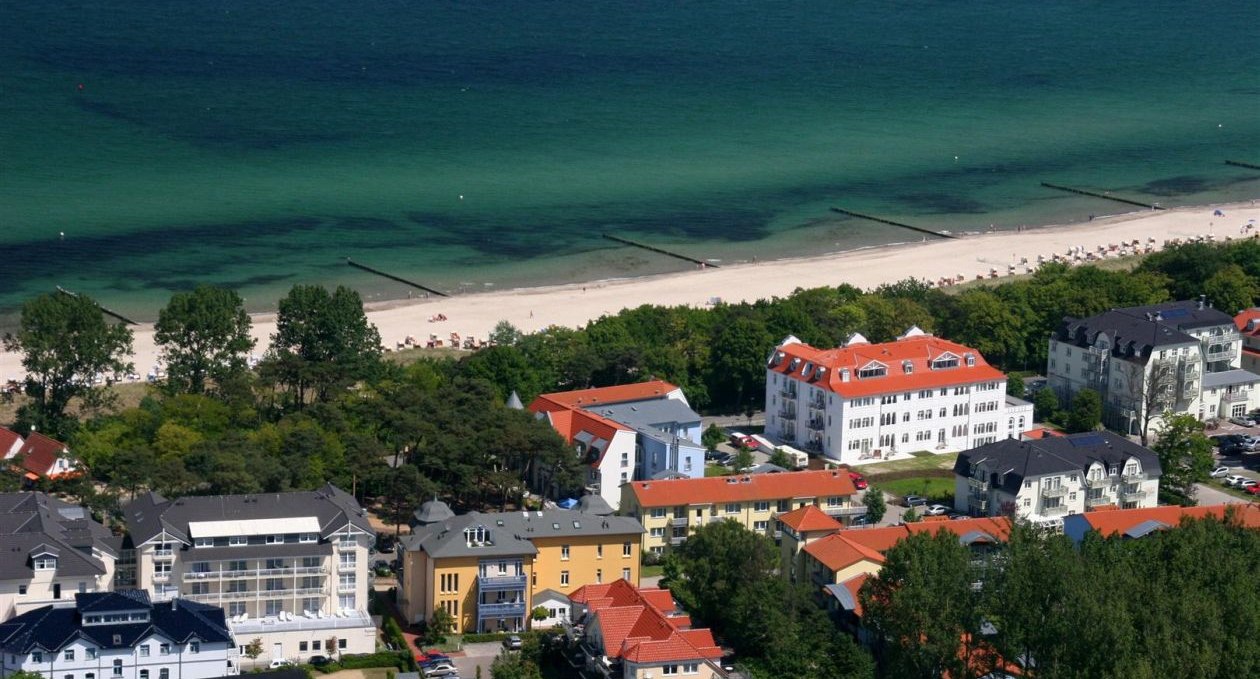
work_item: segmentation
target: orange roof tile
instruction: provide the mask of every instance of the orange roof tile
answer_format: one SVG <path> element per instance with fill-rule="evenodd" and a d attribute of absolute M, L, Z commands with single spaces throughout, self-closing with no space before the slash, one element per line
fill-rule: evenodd
<path fill-rule="evenodd" d="M 670 393 L 680 389 L 677 386 L 660 380 L 646 382 L 563 392 L 545 394 L 539 397 L 561 405 L 585 408 L 594 405 L 603 405 L 657 398 L 663 398 Z"/>
<path fill-rule="evenodd" d="M 821 350 L 802 343 L 785 344 L 777 348 L 768 369 L 850 398 L 1003 380 L 1006 375 L 989 365 L 977 351 L 963 345 L 930 335 L 920 335 L 880 344 L 860 344 L 828 350 Z M 859 378 L 859 371 L 873 364 L 881 364 L 886 367 L 886 376 Z M 956 356 L 960 364 L 954 368 L 932 369 L 933 360 L 947 355 Z M 974 357 L 974 365 L 968 366 L 965 358 L 968 353 Z M 849 370 L 849 381 L 843 381 L 842 372 L 845 368 Z M 911 372 L 905 372 L 904 365 L 909 362 Z"/>
<path fill-rule="evenodd" d="M 606 585 L 589 585 L 579 588 L 569 595 L 572 602 L 586 603 L 595 618 L 605 654 L 612 658 L 623 658 L 629 661 L 643 664 L 670 661 L 702 660 L 720 658 L 723 654 L 708 629 L 686 629 L 690 624 L 690 617 L 666 615 L 677 606 L 667 589 L 639 590 L 622 579 Z"/>
<path fill-rule="evenodd" d="M 798 533 L 819 531 L 839 530 L 844 527 L 841 523 L 811 504 L 783 514 L 778 516 L 777 520 L 791 528 Z"/>
<path fill-rule="evenodd" d="M 804 550 L 831 571 L 837 571 L 865 560 L 875 563 L 884 563 L 883 553 L 901 540 L 913 534 L 924 533 L 932 534 L 943 531 L 951 532 L 961 538 L 965 536 L 980 537 L 976 534 L 988 535 L 998 540 L 1004 540 L 1010 533 L 1010 521 L 1003 517 L 996 517 L 911 523 L 898 526 L 878 528 L 842 530 L 806 546 Z"/>
<path fill-rule="evenodd" d="M 1122 509 L 1088 512 L 1082 516 L 1094 530 L 1105 536 L 1121 534 L 1138 525 L 1147 521 L 1156 521 L 1174 527 L 1179 525 L 1183 518 L 1198 519 L 1208 517 L 1223 518 L 1228 510 L 1233 510 L 1234 520 L 1249 528 L 1260 528 L 1260 506 L 1253 504 L 1230 504 L 1222 505 L 1191 507 L 1164 506 L 1150 508 Z"/>
<path fill-rule="evenodd" d="M 857 492 L 848 473 L 842 470 L 814 470 L 806 471 L 699 478 L 633 481 L 629 485 L 640 506 L 653 507 L 818 497 L 848 496 Z"/>
<path fill-rule="evenodd" d="M 1238 330 L 1247 335 L 1256 336 L 1260 336 L 1260 308 L 1252 308 L 1241 311 L 1234 317 L 1234 322 Z M 1253 320 L 1257 323 L 1249 329 L 1248 327 Z"/>
<path fill-rule="evenodd" d="M 1010 528 L 1010 521 L 1004 517 L 995 517 L 991 518 L 975 518 L 945 521 L 937 523 L 911 523 L 904 526 L 910 534 L 925 533 L 934 533 L 942 531 L 951 532 L 960 537 L 977 532 L 988 534 L 999 540 L 1003 540 L 1009 536 Z"/>
<path fill-rule="evenodd" d="M 0 455 L 5 455 L 17 444 L 20 446 L 22 439 L 20 435 L 6 428 L 0 427 Z"/>
<path fill-rule="evenodd" d="M 38 432 L 32 432 L 25 440 L 17 455 L 22 456 L 22 466 L 29 472 L 43 476 L 49 475 L 58 459 L 68 451 L 66 445 Z"/>
<path fill-rule="evenodd" d="M 807 545 L 803 550 L 829 570 L 835 572 L 864 561 L 868 561 L 874 564 L 882 564 L 885 560 L 882 554 L 878 551 L 847 538 L 841 533 L 835 533 Z"/>
<path fill-rule="evenodd" d="M 1062 437 L 1065 435 L 1060 432 L 1042 427 L 1037 427 L 1022 433 L 1022 436 L 1029 440 L 1036 440 L 1045 438 Z"/>

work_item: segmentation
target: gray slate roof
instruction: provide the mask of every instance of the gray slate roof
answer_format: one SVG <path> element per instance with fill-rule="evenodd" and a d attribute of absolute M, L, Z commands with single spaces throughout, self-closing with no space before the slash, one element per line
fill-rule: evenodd
<path fill-rule="evenodd" d="M 330 483 L 318 490 L 282 493 L 185 497 L 170 501 L 155 493 L 143 494 L 123 509 L 131 540 L 138 546 L 160 535 L 163 530 L 180 540 L 190 543 L 189 523 L 207 521 L 274 519 L 315 515 L 320 523 L 322 538 L 350 525 L 372 535 L 376 535 L 364 511 L 353 497 Z"/>
<path fill-rule="evenodd" d="M 85 638 L 98 647 L 108 649 L 132 647 L 155 632 L 177 643 L 185 643 L 195 638 L 208 643 L 232 643 L 232 638 L 227 628 L 223 609 L 182 599 L 175 599 L 170 603 L 150 606 L 147 592 L 138 591 L 124 596 L 118 593 L 80 593 L 75 595 L 76 607 L 41 607 L 15 617 L 0 626 L 0 650 L 23 655 L 37 649 L 55 653 L 80 638 Z M 149 622 L 82 626 L 80 610 L 149 610 Z"/>
<path fill-rule="evenodd" d="M 585 409 L 632 428 L 640 434 L 657 440 L 665 444 L 686 443 L 699 444 L 674 435 L 660 427 L 680 423 L 697 423 L 701 421 L 701 416 L 680 400 L 665 398 L 654 399 L 617 404 L 592 406 Z"/>
<path fill-rule="evenodd" d="M 1152 451 L 1113 433 L 1104 431 L 1075 434 L 1064 437 L 1053 437 L 1030 441 L 1004 439 L 960 453 L 954 467 L 955 474 L 971 477 L 972 464 L 982 464 L 990 471 L 992 484 L 1012 494 L 1017 494 L 1026 478 L 1075 472 L 1084 473 L 1095 460 L 1108 469 L 1112 464 L 1121 465 L 1131 457 L 1138 459 L 1144 472 L 1155 477 L 1161 474 L 1158 456 Z"/>
<path fill-rule="evenodd" d="M 1202 377 L 1202 385 L 1204 390 L 1228 386 L 1252 384 L 1260 380 L 1260 375 L 1241 369 L 1212 372 L 1205 372 Z"/>
<path fill-rule="evenodd" d="M 589 494 L 582 497 L 575 508 L 579 512 L 600 516 L 608 516 L 615 513 L 609 504 L 599 495 L 593 494 Z"/>
<path fill-rule="evenodd" d="M 92 519 L 86 509 L 62 501 L 40 492 L 0 493 L 0 580 L 29 579 L 33 574 L 33 564 L 29 557 L 38 550 L 53 553 L 58 557 L 57 575 L 93 577 L 106 573 L 105 563 L 91 554 L 94 549 L 116 558 L 121 546 L 121 538 L 116 537 L 106 528 Z"/>
<path fill-rule="evenodd" d="M 1121 357 L 1147 357 L 1154 348 L 1192 343 L 1199 341 L 1184 331 L 1207 327 L 1233 325 L 1233 318 L 1224 313 L 1195 301 L 1180 301 L 1153 305 L 1115 309 L 1084 319 L 1065 317 L 1056 332 L 1056 339 L 1082 346 L 1092 346 L 1099 333 L 1105 333 L 1112 338 L 1112 354 Z"/>
<path fill-rule="evenodd" d="M 454 513 L 447 504 L 436 499 L 423 503 L 421 508 L 413 514 L 415 521 L 421 524 L 429 524 L 447 520 L 454 517 Z"/>
<path fill-rule="evenodd" d="M 439 523 L 418 527 L 414 534 L 400 538 L 401 547 L 408 551 L 424 550 L 431 558 L 478 556 L 491 557 L 533 555 L 538 553 L 531 538 L 627 534 L 640 535 L 645 531 L 638 521 L 629 517 L 603 516 L 568 510 L 548 510 L 535 512 L 471 513 L 460 515 Z M 464 530 L 482 526 L 491 534 L 489 543 L 481 545 L 469 545 L 465 540 Z"/>

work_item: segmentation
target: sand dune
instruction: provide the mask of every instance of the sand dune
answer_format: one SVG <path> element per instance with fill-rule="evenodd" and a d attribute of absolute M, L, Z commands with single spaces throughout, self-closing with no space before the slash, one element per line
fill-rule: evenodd
<path fill-rule="evenodd" d="M 484 339 L 499 320 L 507 320 L 526 332 L 554 325 L 576 327 L 601 316 L 644 304 L 704 306 L 716 299 L 737 302 L 790 294 L 795 289 L 848 283 L 865 289 L 911 277 L 932 281 L 960 275 L 968 281 L 996 270 L 1005 277 L 1011 264 L 1024 273 L 1023 258 L 1035 265 L 1038 256 L 1066 255 L 1073 248 L 1096 253 L 1098 248 L 1138 240 L 1144 247 L 1151 238 L 1157 250 L 1167 241 L 1212 236 L 1217 240 L 1255 236 L 1256 230 L 1245 235 L 1239 230 L 1260 218 L 1260 209 L 1252 203 L 1129 213 L 1097 219 L 1087 223 L 890 246 L 809 258 L 771 261 L 633 279 L 489 292 L 442 299 L 406 300 L 371 305 L 368 318 L 379 328 L 383 342 L 391 347 L 410 335 L 425 343 L 433 334 L 448 342 L 451 332 Z M 145 374 L 159 361 L 151 324 L 136 327 L 133 358 L 138 373 Z M 253 333 L 259 341 L 258 355 L 262 353 L 275 326 L 275 315 L 255 315 Z M 0 353 L 0 379 L 18 378 L 22 373 L 19 355 Z M 436 314 L 446 315 L 447 321 L 429 322 Z M 1225 216 L 1213 216 L 1218 208 Z"/>

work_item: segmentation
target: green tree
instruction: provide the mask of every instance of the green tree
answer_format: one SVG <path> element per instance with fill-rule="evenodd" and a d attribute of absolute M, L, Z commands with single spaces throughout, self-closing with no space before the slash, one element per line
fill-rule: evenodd
<path fill-rule="evenodd" d="M 735 472 L 741 472 L 753 466 L 754 464 L 754 458 L 751 450 L 743 446 L 738 446 L 732 465 Z"/>
<path fill-rule="evenodd" d="M 1203 291 L 1214 306 L 1231 315 L 1252 306 L 1260 290 L 1253 279 L 1238 264 L 1230 264 L 1213 273 L 1203 284 Z"/>
<path fill-rule="evenodd" d="M 1067 419 L 1067 430 L 1072 433 L 1083 432 L 1096 430 L 1101 423 L 1102 411 L 1102 399 L 1098 392 L 1092 389 L 1084 388 L 1077 392 L 1073 398 L 1071 409 Z"/>
<path fill-rule="evenodd" d="M 545 620 L 549 617 L 549 613 L 546 607 L 542 606 L 536 606 L 531 612 L 531 619 L 536 622 L 539 622 Z"/>
<path fill-rule="evenodd" d="M 887 510 L 887 505 L 882 491 L 874 486 L 869 486 L 866 491 L 863 501 L 866 511 L 866 516 L 871 523 L 879 523 L 885 515 Z"/>
<path fill-rule="evenodd" d="M 754 533 L 735 521 L 722 521 L 702 526 L 665 559 L 665 581 L 662 586 L 669 587 L 684 609 L 713 626 L 718 633 L 726 631 L 727 619 L 723 611 L 739 592 L 766 577 L 774 576 L 779 564 L 778 550 L 768 537 Z"/>
<path fill-rule="evenodd" d="M 1019 374 L 1013 373 L 1008 375 L 1007 384 L 1007 394 L 1017 398 L 1024 398 L 1026 390 L 1025 384 L 1023 379 Z"/>
<path fill-rule="evenodd" d="M 296 285 L 279 303 L 276 332 L 272 336 L 272 346 L 263 372 L 291 390 L 295 402 L 300 408 L 312 396 L 317 400 L 327 400 L 332 393 L 368 376 L 380 365 L 381 341 L 376 328 L 368 322 L 358 293 L 341 285 L 331 293 L 320 285 Z"/>
<path fill-rule="evenodd" d="M 796 468 L 793 461 L 782 448 L 776 447 L 769 457 L 768 463 L 790 470 Z"/>
<path fill-rule="evenodd" d="M 435 645 L 444 643 L 447 637 L 455 631 L 456 621 L 453 615 L 441 606 L 435 608 L 431 617 L 424 629 L 424 643 Z"/>
<path fill-rule="evenodd" d="M 254 661 L 263 654 L 263 644 L 261 638 L 255 638 L 244 646 L 244 652 L 247 657 Z"/>
<path fill-rule="evenodd" d="M 711 423 L 702 433 L 702 443 L 708 451 L 712 451 L 716 450 L 717 446 L 725 440 L 726 436 L 720 427 L 717 426 L 716 423 Z"/>
<path fill-rule="evenodd" d="M 154 338 L 167 365 L 166 388 L 171 392 L 204 393 L 208 380 L 221 385 L 247 369 L 246 356 L 256 343 L 250 335 L 250 320 L 240 296 L 234 291 L 202 284 L 191 292 L 176 293 L 159 313 Z"/>
<path fill-rule="evenodd" d="M 973 654 L 972 646 L 979 642 L 983 611 L 972 587 L 976 577 L 967 548 L 962 546 L 954 533 L 942 530 L 932 535 L 915 533 L 895 545 L 885 553 L 886 560 L 878 575 L 868 580 L 860 592 L 864 623 L 883 644 L 882 667 L 884 676 L 934 678 L 947 674 L 958 679 L 983 676 L 992 668 L 983 662 L 984 655 Z"/>
<path fill-rule="evenodd" d="M 522 334 L 520 330 L 511 323 L 505 320 L 500 320 L 494 327 L 489 336 L 489 340 L 495 344 L 503 346 L 514 346 L 521 340 Z"/>
<path fill-rule="evenodd" d="M 496 657 L 491 664 L 491 679 L 542 679 L 542 675 L 538 666 L 533 662 L 524 658 L 520 654 L 504 653 Z"/>
<path fill-rule="evenodd" d="M 1172 414 L 1164 417 L 1156 431 L 1156 442 L 1150 447 L 1158 455 L 1161 469 L 1160 484 L 1161 491 L 1169 491 L 1188 499 L 1194 499 L 1194 484 L 1206 481 L 1214 463 L 1211 441 L 1203 434 L 1203 424 L 1190 414 Z"/>
<path fill-rule="evenodd" d="M 913 523 L 919 521 L 921 517 L 918 512 L 914 507 L 909 507 L 902 515 L 902 521 L 905 523 Z"/>
<path fill-rule="evenodd" d="M 1044 422 L 1050 422 L 1058 419 L 1060 406 L 1059 400 L 1054 390 L 1047 386 L 1037 391 L 1033 401 L 1036 420 Z"/>
<path fill-rule="evenodd" d="M 330 658 L 334 658 L 340 655 L 339 646 L 339 639 L 335 636 L 331 636 L 325 640 L 325 648 L 327 653 Z"/>
<path fill-rule="evenodd" d="M 30 409 L 24 413 L 24 422 L 56 437 L 68 434 L 67 408 L 72 399 L 80 398 L 86 406 L 100 406 L 108 401 L 110 392 L 92 386 L 98 376 L 118 376 L 132 371 L 132 364 L 124 359 L 131 353 L 132 333 L 125 325 L 108 323 L 96 302 L 86 296 L 62 294 L 47 294 L 28 300 L 22 307 L 18 331 L 4 335 L 3 345 L 6 351 L 20 352 L 26 374 L 24 391 L 32 400 Z"/>

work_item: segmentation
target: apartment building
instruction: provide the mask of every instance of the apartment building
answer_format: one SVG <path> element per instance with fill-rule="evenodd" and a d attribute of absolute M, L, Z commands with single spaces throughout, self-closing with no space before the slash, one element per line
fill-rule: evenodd
<path fill-rule="evenodd" d="M 1202 299 L 1117 309 L 1084 319 L 1066 317 L 1049 340 L 1047 383 L 1066 406 L 1080 389 L 1091 388 L 1102 395 L 1104 423 L 1108 428 L 1135 436 L 1155 429 L 1163 412 L 1193 415 L 1202 420 L 1242 415 L 1260 406 L 1260 375 L 1242 369 L 1243 340 L 1233 317 L 1214 309 Z"/>
<path fill-rule="evenodd" d="M 375 651 L 375 628 L 367 612 L 370 578 L 368 552 L 376 538 L 365 512 L 352 497 L 330 483 L 317 491 L 267 494 L 190 497 L 168 500 L 153 493 L 143 495 L 124 508 L 135 566 L 134 579 L 121 585 L 146 590 L 159 602 L 176 598 L 224 607 L 229 628 L 242 647 L 258 638 L 265 649 L 258 662 L 264 664 L 275 659 L 305 660 L 335 650 L 323 648 L 329 638 L 337 638 L 337 653 L 367 653 Z"/>
<path fill-rule="evenodd" d="M 767 437 L 838 462 L 856 464 L 892 458 L 918 451 L 951 452 L 1019 434 L 1032 426 L 1032 404 L 1006 395 L 1006 377 L 971 348 L 933 336 L 915 327 L 893 342 L 873 344 L 857 333 L 841 348 L 825 350 L 814 348 L 790 336 L 774 349 L 768 360 L 765 404 Z"/>
<path fill-rule="evenodd" d="M 178 599 L 154 605 L 145 591 L 77 593 L 71 606 L 46 606 L 26 612 L 0 626 L 0 677 L 8 677 L 20 671 L 39 674 L 50 679 L 209 679 L 238 674 L 237 650 L 221 608 Z"/>
<path fill-rule="evenodd" d="M 622 579 L 609 584 L 584 586 L 570 594 L 574 620 L 583 624 L 580 646 L 584 656 L 586 673 L 608 679 L 648 679 L 677 676 L 704 679 L 724 679 L 727 675 L 718 661 L 724 656 L 708 628 L 692 628 L 690 617 L 681 610 L 667 589 L 639 589 Z"/>
<path fill-rule="evenodd" d="M 960 454 L 955 463 L 955 509 L 979 516 L 1016 516 L 1032 522 L 1059 524 L 1067 516 L 1102 509 L 1153 507 L 1157 504 L 1161 469 L 1157 453 L 1114 433 L 1103 431 L 1025 441 L 1006 440 L 988 444 Z"/>
<path fill-rule="evenodd" d="M 520 631 L 531 625 L 531 611 L 541 607 L 547 611 L 547 617 L 532 624 L 549 627 L 566 619 L 563 593 L 585 585 L 605 583 L 618 579 L 638 583 L 643 525 L 631 518 L 565 510 L 454 514 L 445 504 L 436 499 L 421 506 L 412 535 L 401 537 L 398 547 L 401 567 L 398 604 L 408 623 L 428 622 L 438 607 L 453 615 L 461 632 Z"/>
<path fill-rule="evenodd" d="M 1242 344 L 1240 358 L 1240 368 L 1260 375 L 1260 308 L 1253 307 L 1242 311 L 1234 317 L 1234 323 L 1242 339 Z"/>
<path fill-rule="evenodd" d="M 586 492 L 602 496 L 614 508 L 620 500 L 620 486 L 628 481 L 670 476 L 702 477 L 704 472 L 704 448 L 701 442 L 701 418 L 688 404 L 681 388 L 666 382 L 657 380 L 641 383 L 540 395 L 528 407 L 537 417 L 546 419 L 589 465 Z"/>
<path fill-rule="evenodd" d="M 52 604 L 68 604 L 77 593 L 107 592 L 112 589 L 116 565 L 124 541 L 92 519 L 88 511 L 80 506 L 69 504 L 40 492 L 0 493 L 0 552 L 6 556 L 0 560 L 0 621 Z"/>
<path fill-rule="evenodd" d="M 823 513 L 838 517 L 852 517 L 865 513 L 865 506 L 854 502 L 856 488 L 845 470 L 818 470 L 687 479 L 672 479 L 632 482 L 623 487 L 620 514 L 640 519 L 646 530 L 643 539 L 643 550 L 660 554 L 669 546 L 681 544 L 689 534 L 700 527 L 717 521 L 734 520 L 752 531 L 774 536 L 771 523 L 776 515 L 811 505 L 818 507 Z"/>

